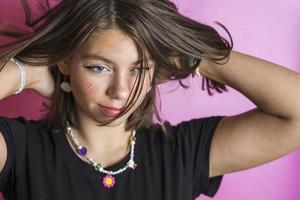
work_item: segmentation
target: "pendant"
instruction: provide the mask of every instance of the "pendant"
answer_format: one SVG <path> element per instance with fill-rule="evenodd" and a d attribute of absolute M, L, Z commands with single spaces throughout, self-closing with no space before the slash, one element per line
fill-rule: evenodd
<path fill-rule="evenodd" d="M 134 169 L 138 166 L 137 165 L 133 160 L 129 160 L 127 164 L 130 168 Z"/>
<path fill-rule="evenodd" d="M 113 187 L 115 183 L 115 179 L 111 174 L 107 174 L 103 179 L 103 183 L 105 187 L 109 188 Z"/>

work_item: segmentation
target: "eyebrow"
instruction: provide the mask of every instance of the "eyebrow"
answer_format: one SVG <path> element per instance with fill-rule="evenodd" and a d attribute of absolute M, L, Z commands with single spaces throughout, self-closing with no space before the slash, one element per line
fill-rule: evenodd
<path fill-rule="evenodd" d="M 103 61 L 109 64 L 115 65 L 115 63 L 111 60 L 107 58 L 97 54 L 85 54 L 81 57 L 84 59 L 102 60 Z M 138 60 L 132 63 L 133 65 L 137 65 L 141 63 L 141 60 Z M 150 59 L 147 61 L 154 62 L 152 61 L 154 60 Z"/>

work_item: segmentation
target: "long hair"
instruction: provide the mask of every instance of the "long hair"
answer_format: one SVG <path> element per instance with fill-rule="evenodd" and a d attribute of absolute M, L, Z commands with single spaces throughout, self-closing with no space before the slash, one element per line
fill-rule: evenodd
<path fill-rule="evenodd" d="M 233 45 L 231 36 L 227 29 L 221 24 L 230 37 L 230 42 L 223 37 L 212 27 L 193 20 L 179 13 L 175 5 L 167 0 L 64 0 L 59 4 L 33 23 L 35 25 L 42 22 L 33 33 L 18 33 L 14 31 L 1 31 L 0 34 L 16 38 L 17 42 L 0 46 L 1 47 L 13 46 L 0 56 L 0 71 L 11 57 L 16 57 L 26 64 L 34 66 L 51 66 L 50 70 L 55 82 L 55 89 L 54 94 L 51 98 L 51 103 L 47 116 L 48 128 L 61 129 L 65 127 L 66 120 L 75 125 L 71 118 L 73 113 L 76 120 L 75 104 L 72 94 L 64 92 L 59 88 L 64 76 L 57 67 L 58 63 L 72 56 L 75 51 L 82 46 L 93 33 L 100 33 L 115 26 L 135 41 L 143 65 L 147 65 L 146 55 L 150 56 L 155 62 L 154 76 L 151 83 L 151 90 L 137 109 L 129 116 L 126 126 L 126 130 L 143 126 L 148 127 L 152 125 L 152 119 L 153 113 L 161 122 L 155 102 L 158 84 L 171 80 L 178 80 L 181 86 L 188 88 L 180 81 L 190 75 L 195 75 L 195 70 L 203 59 L 221 64 L 229 55 Z M 120 116 L 124 115 L 134 104 L 141 91 L 141 86 L 144 80 L 145 72 L 141 72 L 138 77 L 134 88 L 130 95 L 133 95 L 132 101 L 126 103 L 125 109 Z M 227 88 L 222 84 L 204 77 L 202 88 L 208 90 L 209 95 L 212 95 L 211 89 L 221 93 Z M 22 0 L 24 5 L 28 5 L 25 0 Z"/>

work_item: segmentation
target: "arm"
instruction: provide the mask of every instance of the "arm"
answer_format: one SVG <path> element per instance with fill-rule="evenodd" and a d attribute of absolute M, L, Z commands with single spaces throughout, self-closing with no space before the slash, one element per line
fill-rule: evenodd
<path fill-rule="evenodd" d="M 0 131 L 0 174 L 2 170 L 6 161 L 7 155 L 7 149 L 6 144 L 3 137 L 2 133 Z"/>
<path fill-rule="evenodd" d="M 42 94 L 47 94 L 47 95 L 52 93 L 55 84 L 51 85 L 53 81 L 50 77 L 50 73 L 45 73 L 45 68 L 48 71 L 46 67 L 25 67 L 26 74 L 26 78 L 25 89 L 33 89 Z M 5 98 L 13 94 L 18 88 L 20 84 L 20 73 L 18 68 L 13 62 L 9 61 L 0 72 L 0 100 Z M 0 173 L 3 168 L 6 161 L 7 155 L 7 148 L 2 134 L 0 131 Z M 42 81 L 39 80 L 44 80 Z"/>
<path fill-rule="evenodd" d="M 257 108 L 238 115 L 223 118 L 217 128 L 212 141 L 210 156 L 210 177 L 216 176 L 231 172 L 238 171 L 254 167 L 271 161 L 279 158 L 300 147 L 300 94 L 299 90 L 300 80 L 300 75 L 290 70 L 269 62 L 240 53 L 232 51 L 228 62 L 224 65 L 219 65 L 206 61 L 202 62 L 199 70 L 202 75 L 218 81 L 238 90 L 256 104 Z"/>
<path fill-rule="evenodd" d="M 20 84 L 20 73 L 18 67 L 13 62 L 9 61 L 0 72 L 0 83 L 1 87 L 0 92 L 0 100 L 3 99 L 8 96 L 12 95 L 18 88 Z M 32 79 L 32 71 L 30 67 L 25 67 L 26 75 L 26 79 L 25 88 L 29 88 L 31 87 L 33 83 Z"/>
<path fill-rule="evenodd" d="M 52 95 L 54 91 L 55 84 L 52 76 L 50 72 L 46 66 L 27 66 L 25 65 L 26 78 L 25 89 L 32 89 L 39 93 L 41 95 L 45 97 L 50 98 Z M 13 94 L 18 88 L 20 84 L 20 73 L 18 67 L 13 62 L 9 61 L 0 72 L 0 83 L 1 87 L 0 92 L 0 100 L 4 98 Z"/>
<path fill-rule="evenodd" d="M 11 95 L 18 89 L 20 81 L 20 73 L 18 68 L 15 64 L 10 61 L 4 67 L 0 73 L 0 87 L 1 85 L 0 94 L 0 100 L 5 98 L 6 97 Z M 1 172 L 3 168 L 6 161 L 7 155 L 7 149 L 5 141 L 1 132 L 0 133 L 0 172 Z M 30 87 L 31 83 L 30 78 L 31 80 L 31 76 L 27 68 L 25 68 L 28 79 L 26 81 L 26 88 Z"/>

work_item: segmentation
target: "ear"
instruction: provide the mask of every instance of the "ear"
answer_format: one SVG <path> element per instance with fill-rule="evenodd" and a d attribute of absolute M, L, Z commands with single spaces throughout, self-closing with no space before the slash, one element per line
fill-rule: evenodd
<path fill-rule="evenodd" d="M 64 61 L 58 63 L 58 67 L 61 73 L 65 75 L 65 76 L 69 76 L 70 75 L 70 71 L 69 62 L 68 60 L 64 60 Z"/>

